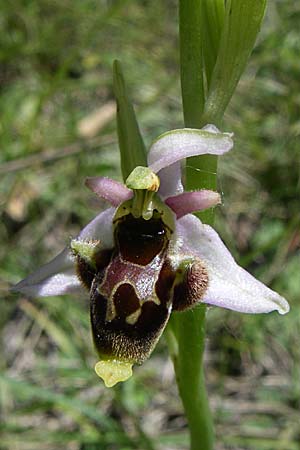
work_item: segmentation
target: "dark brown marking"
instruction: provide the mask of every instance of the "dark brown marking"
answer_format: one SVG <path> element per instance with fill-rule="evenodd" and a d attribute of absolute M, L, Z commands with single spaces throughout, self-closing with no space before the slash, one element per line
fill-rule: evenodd
<path fill-rule="evenodd" d="M 163 305 L 157 305 L 152 301 L 148 301 L 143 304 L 141 314 L 136 324 L 136 329 L 139 330 L 140 335 L 146 335 L 151 334 L 156 332 L 166 320 L 168 316 L 168 312 L 167 308 Z"/>
<path fill-rule="evenodd" d="M 105 268 L 106 268 L 109 263 L 110 262 L 113 251 L 113 249 L 106 249 L 99 251 L 95 256 L 95 262 L 97 270 L 97 273 Z"/>
<path fill-rule="evenodd" d="M 156 294 L 162 304 L 166 305 L 171 300 L 172 290 L 176 274 L 176 273 L 171 266 L 170 260 L 166 259 L 159 274 L 159 276 L 157 281 L 155 287 Z"/>
<path fill-rule="evenodd" d="M 92 284 L 93 279 L 95 275 L 95 269 L 94 269 L 82 258 L 78 255 L 76 257 L 76 272 L 78 277 L 80 281 L 83 286 L 84 287 L 89 290 Z"/>
<path fill-rule="evenodd" d="M 134 287 L 128 283 L 123 283 L 125 284 L 120 285 L 116 291 L 113 298 L 114 303 L 116 311 L 116 317 L 118 320 L 122 320 L 126 321 L 126 318 L 140 308 L 140 303 L 135 291 Z"/>
<path fill-rule="evenodd" d="M 168 243 L 168 239 L 165 227 L 162 220 L 154 217 L 148 221 L 141 218 L 136 219 L 130 214 L 121 219 L 116 228 L 115 238 L 121 254 L 126 261 L 145 266 L 151 262 L 155 256 L 159 254 Z"/>
<path fill-rule="evenodd" d="M 112 249 L 100 250 L 95 256 L 95 262 L 96 268 L 94 268 L 78 255 L 76 255 L 76 269 L 77 275 L 83 286 L 89 290 L 90 290 L 93 280 L 97 272 L 99 273 L 108 265 L 111 258 L 112 253 Z"/>

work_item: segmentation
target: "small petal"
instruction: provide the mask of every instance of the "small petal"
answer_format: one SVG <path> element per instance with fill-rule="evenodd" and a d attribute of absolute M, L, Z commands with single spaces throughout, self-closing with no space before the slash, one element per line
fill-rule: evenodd
<path fill-rule="evenodd" d="M 108 202 L 113 206 L 117 207 L 121 203 L 131 198 L 133 194 L 131 190 L 127 188 L 124 184 L 106 177 L 88 177 L 85 182 L 86 186 L 101 198 L 102 198 Z"/>
<path fill-rule="evenodd" d="M 181 194 L 167 198 L 165 202 L 176 214 L 178 220 L 185 215 L 196 211 L 200 211 L 217 205 L 221 203 L 221 198 L 219 193 L 209 190 L 204 190 L 190 192 L 185 192 Z"/>
<path fill-rule="evenodd" d="M 211 154 L 220 155 L 230 150 L 233 146 L 232 135 L 228 133 L 222 133 L 215 127 L 210 125 L 201 130 L 185 128 L 185 129 L 172 130 L 163 134 L 157 138 L 149 149 L 148 158 L 148 164 L 151 169 L 152 170 L 157 173 L 161 170 L 175 163 L 188 157 L 204 154 Z"/>
<path fill-rule="evenodd" d="M 245 313 L 266 313 L 276 310 L 281 314 L 286 314 L 289 310 L 289 306 L 286 300 L 278 294 L 267 287 L 238 265 L 215 231 L 210 226 L 202 224 L 197 218 L 191 215 L 187 215 L 178 221 L 177 225 L 178 236 L 182 243 L 182 247 L 184 251 L 199 257 L 204 263 L 209 275 L 209 286 L 202 300 L 203 302 Z"/>
<path fill-rule="evenodd" d="M 78 292 L 84 292 L 75 270 L 75 261 L 69 248 L 67 247 L 58 255 L 48 263 L 43 266 L 13 287 L 11 290 L 21 292 L 27 295 L 35 297 L 40 296 L 48 296 L 61 295 Z M 99 240 L 104 249 L 113 247 L 113 235 L 112 222 L 115 211 L 115 208 L 109 208 L 101 213 L 84 228 L 79 234 L 78 239 L 90 239 Z"/>
<path fill-rule="evenodd" d="M 13 287 L 12 290 L 16 292 L 20 292 L 26 295 L 34 297 L 43 296 L 61 295 L 69 293 L 73 293 L 80 289 L 80 283 L 75 273 L 74 261 L 70 252 L 66 247 L 63 251 L 52 260 L 33 273 Z"/>

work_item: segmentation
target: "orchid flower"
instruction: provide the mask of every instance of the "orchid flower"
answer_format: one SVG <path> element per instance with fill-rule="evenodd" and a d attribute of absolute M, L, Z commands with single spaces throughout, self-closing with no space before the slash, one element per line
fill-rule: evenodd
<path fill-rule="evenodd" d="M 140 364 L 150 355 L 165 327 L 172 311 L 183 311 L 200 303 L 217 306 L 245 313 L 266 313 L 276 310 L 281 314 L 288 313 L 289 306 L 286 300 L 257 280 L 237 264 L 214 229 L 204 224 L 190 213 L 215 206 L 220 203 L 219 193 L 207 190 L 183 192 L 180 162 L 187 157 L 203 154 L 221 155 L 231 149 L 233 145 L 231 134 L 221 132 L 211 124 L 201 130 L 191 129 L 174 130 L 161 135 L 151 146 L 148 153 L 148 167 L 138 166 L 130 173 L 124 185 L 117 181 L 101 177 L 87 178 L 86 185 L 98 196 L 110 203 L 111 207 L 102 212 L 83 229 L 58 256 L 15 286 L 15 290 L 31 296 L 51 296 L 79 292 L 89 292 L 93 338 L 100 360 L 95 367 L 97 373 L 109 387 L 132 376 L 132 364 Z"/>

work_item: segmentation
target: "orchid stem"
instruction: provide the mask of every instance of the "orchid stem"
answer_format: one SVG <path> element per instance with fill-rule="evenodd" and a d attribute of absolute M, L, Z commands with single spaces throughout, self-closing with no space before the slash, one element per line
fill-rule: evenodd
<path fill-rule="evenodd" d="M 188 422 L 190 434 L 190 446 L 191 450 L 213 450 L 213 427 L 205 385 L 203 366 L 203 357 L 205 337 L 205 317 L 206 309 L 203 305 L 189 312 L 173 314 L 172 321 L 172 327 L 178 343 L 178 353 L 173 358 L 179 392 L 184 406 Z"/>
<path fill-rule="evenodd" d="M 202 305 L 190 311 L 173 314 L 171 325 L 178 344 L 178 350 L 176 354 L 172 353 L 178 387 L 187 418 L 190 434 L 190 450 L 212 450 L 214 441 L 213 424 L 206 391 L 203 364 L 203 357 L 205 342 L 205 323 L 206 307 Z M 201 20 L 201 2 L 197 0 L 179 0 L 179 7 L 181 83 L 184 118 L 186 127 L 201 128 L 205 101 L 203 82 Z M 216 189 L 217 157 L 210 155 L 188 158 L 186 165 L 186 186 L 187 190 L 203 188 Z M 213 210 L 210 210 L 200 217 L 207 223 L 212 224 L 213 220 Z"/>
<path fill-rule="evenodd" d="M 207 124 L 213 124 L 219 127 L 225 111 L 248 61 L 264 16 L 267 0 L 246 0 L 240 1 L 226 0 L 179 0 L 179 27 L 181 86 L 185 127 L 200 128 Z M 191 450 L 213 450 L 213 426 L 205 386 L 203 364 L 205 333 L 205 306 L 201 305 L 193 310 L 182 313 L 173 313 L 170 327 L 177 342 L 177 346 L 173 344 L 170 351 L 173 359 L 179 391 L 186 412 L 191 438 Z M 186 165 L 186 190 L 210 189 L 216 191 L 217 167 L 217 157 L 212 155 L 188 158 Z M 196 215 L 205 223 L 212 225 L 214 220 L 214 211 L 211 209 Z"/>

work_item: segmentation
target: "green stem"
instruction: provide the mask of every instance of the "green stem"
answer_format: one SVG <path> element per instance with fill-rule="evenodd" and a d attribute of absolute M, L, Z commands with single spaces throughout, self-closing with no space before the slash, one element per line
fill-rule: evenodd
<path fill-rule="evenodd" d="M 180 52 L 181 84 L 183 108 L 185 122 L 187 126 L 198 128 L 204 108 L 205 99 L 203 78 L 201 21 L 201 9 L 199 0 L 179 0 L 179 30 Z"/>
<path fill-rule="evenodd" d="M 200 128 L 209 123 L 219 126 L 232 95 L 243 72 L 259 31 L 266 5 L 266 0 L 226 0 L 179 0 L 180 54 L 182 101 L 186 127 Z M 170 349 L 174 364 L 179 391 L 186 412 L 191 438 L 191 450 L 213 450 L 213 426 L 205 386 L 203 364 L 203 359 L 205 336 L 205 305 L 192 310 L 182 313 L 173 313 L 170 328 L 173 334 Z M 217 164 L 217 157 L 210 155 L 188 158 L 186 165 L 186 190 L 194 190 L 203 188 L 216 190 Z M 212 209 L 198 215 L 203 222 L 212 225 L 214 220 L 214 213 Z M 176 339 L 177 345 L 173 344 Z"/>
<path fill-rule="evenodd" d="M 203 365 L 203 357 L 205 337 L 205 317 L 206 307 L 202 305 L 194 310 L 181 313 L 173 313 L 172 322 L 172 328 L 178 343 L 178 353 L 173 358 L 179 392 L 184 406 L 189 427 L 190 433 L 190 446 L 191 450 L 213 450 L 213 425 L 206 392 Z"/>
<path fill-rule="evenodd" d="M 205 341 L 205 319 L 206 307 L 202 305 L 194 310 L 181 313 L 174 313 L 172 317 L 171 326 L 178 343 L 178 351 L 173 356 L 174 365 L 179 392 L 183 403 L 187 418 L 190 432 L 191 450 L 213 450 L 213 425 L 206 391 L 203 367 L 203 357 Z M 179 0 L 180 41 L 181 82 L 185 127 L 199 127 L 203 126 L 202 119 L 205 101 L 205 95 L 203 85 L 202 47 L 201 28 L 201 2 L 197 0 Z M 215 189 L 216 183 L 216 157 L 209 156 L 195 157 L 187 159 L 186 182 L 187 189 L 193 189 L 206 188 Z M 214 220 L 211 212 L 205 219 L 210 222 Z"/>

